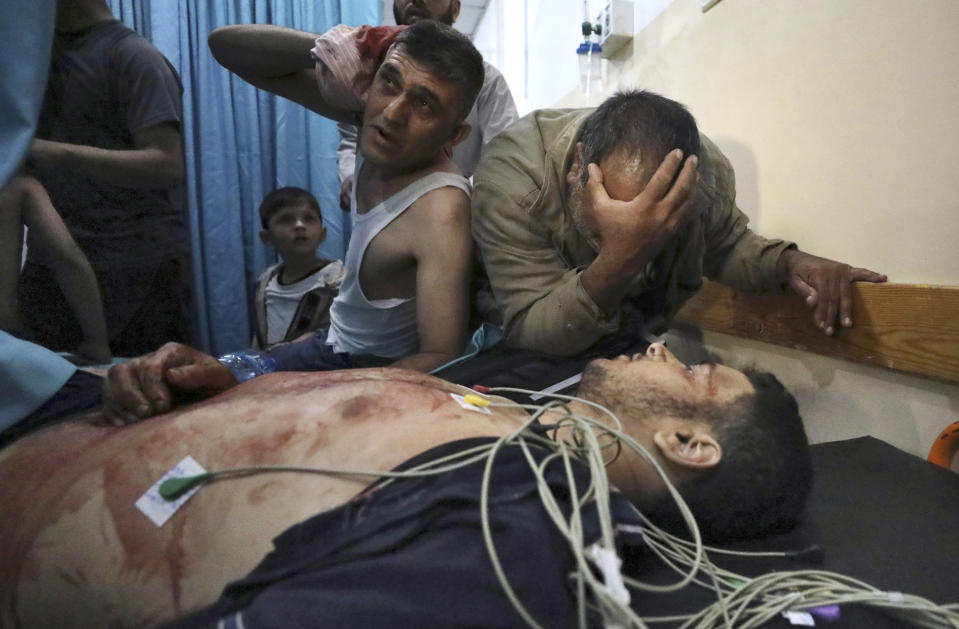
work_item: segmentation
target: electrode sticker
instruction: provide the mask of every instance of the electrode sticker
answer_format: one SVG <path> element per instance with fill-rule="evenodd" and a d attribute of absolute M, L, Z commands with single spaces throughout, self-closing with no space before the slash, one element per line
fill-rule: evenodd
<path fill-rule="evenodd" d="M 815 623 L 814 618 L 808 612 L 791 610 L 792 611 L 783 611 L 782 616 L 788 620 L 793 626 L 807 626 L 814 627 Z"/>
<path fill-rule="evenodd" d="M 205 469 L 190 456 L 188 455 L 162 477 L 142 496 L 135 503 L 136 507 L 148 517 L 157 527 L 161 527 L 183 504 L 199 490 L 199 484 L 175 500 L 167 500 L 160 495 L 159 490 L 160 485 L 169 478 L 200 475 L 206 473 Z"/>

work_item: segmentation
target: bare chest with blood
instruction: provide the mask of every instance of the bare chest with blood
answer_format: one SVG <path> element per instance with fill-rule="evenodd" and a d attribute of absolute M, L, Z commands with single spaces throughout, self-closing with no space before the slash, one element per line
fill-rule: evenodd
<path fill-rule="evenodd" d="M 435 445 L 470 436 L 503 434 L 516 426 L 522 416 L 516 413 L 482 414 L 465 409 L 449 395 L 468 391 L 421 374 L 388 369 L 319 374 L 280 373 L 259 378 L 197 405 L 122 428 L 67 423 L 27 437 L 0 452 L 0 510 L 18 516 L 0 518 L 0 608 L 26 626 L 77 625 L 77 618 L 90 619 L 89 627 L 116 620 L 131 626 L 157 623 L 213 602 L 226 583 L 247 573 L 272 548 L 271 539 L 290 526 L 345 502 L 375 479 L 359 477 L 348 479 L 309 474 L 267 473 L 214 482 L 204 487 L 159 528 L 134 506 L 138 498 L 188 454 L 207 470 L 260 465 L 291 465 L 386 470 Z M 0 626 L 13 624 L 8 616 Z"/>

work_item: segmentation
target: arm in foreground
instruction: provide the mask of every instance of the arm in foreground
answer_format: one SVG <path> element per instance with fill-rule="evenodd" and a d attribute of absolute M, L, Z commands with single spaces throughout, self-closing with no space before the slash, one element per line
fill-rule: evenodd
<path fill-rule="evenodd" d="M 154 352 L 117 365 L 110 369 L 104 383 L 104 414 L 107 420 L 116 425 L 129 423 L 170 410 L 177 402 L 186 398 L 209 397 L 238 384 L 231 372 L 214 357 L 182 344 L 170 342 Z"/>
<path fill-rule="evenodd" d="M 184 171 L 181 134 L 178 125 L 171 123 L 161 123 L 132 134 L 134 149 L 111 149 L 39 139 L 33 141 L 28 156 L 28 164 L 46 170 L 66 170 L 84 175 L 95 181 L 126 188 L 167 188 L 179 185 L 182 181 Z"/>

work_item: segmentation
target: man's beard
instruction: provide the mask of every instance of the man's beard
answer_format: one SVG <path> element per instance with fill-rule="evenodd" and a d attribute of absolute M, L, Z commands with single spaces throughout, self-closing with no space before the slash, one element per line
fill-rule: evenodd
<path fill-rule="evenodd" d="M 607 370 L 593 361 L 588 364 L 583 372 L 578 391 L 579 396 L 606 407 L 619 417 L 621 421 L 632 420 L 642 420 L 652 417 L 662 417 L 666 416 L 691 419 L 702 417 L 705 409 L 662 391 L 652 384 L 638 384 L 629 390 L 611 389 L 607 385 Z"/>
<path fill-rule="evenodd" d="M 602 383 L 606 376 L 606 369 L 601 366 L 594 361 L 590 361 L 586 366 L 582 374 L 578 389 L 578 395 L 583 398 L 591 393 L 599 390 Z M 592 400 L 598 402 L 600 400 Z"/>

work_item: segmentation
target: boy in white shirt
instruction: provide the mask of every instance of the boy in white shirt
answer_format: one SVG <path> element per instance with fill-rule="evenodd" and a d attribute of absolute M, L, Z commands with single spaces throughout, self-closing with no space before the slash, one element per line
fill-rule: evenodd
<path fill-rule="evenodd" d="M 319 258 L 316 254 L 317 247 L 325 238 L 326 230 L 323 225 L 320 207 L 314 196 L 304 189 L 293 187 L 284 187 L 268 194 L 261 203 L 259 213 L 263 228 L 260 233 L 261 240 L 276 250 L 283 262 L 268 267 L 258 278 L 255 297 L 256 327 L 253 343 L 254 348 L 264 349 L 281 342 L 294 340 L 309 332 L 329 325 L 329 308 L 344 278 L 345 272 L 342 261 Z"/>

